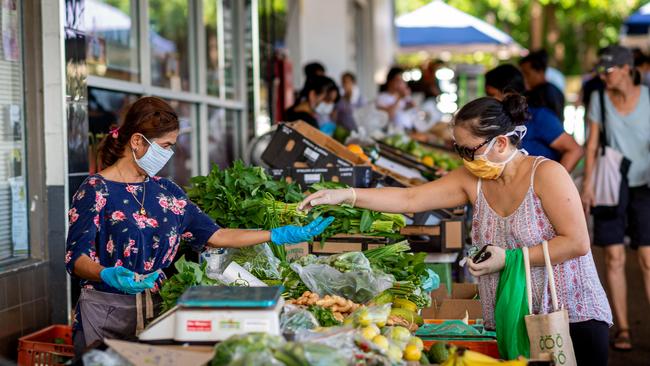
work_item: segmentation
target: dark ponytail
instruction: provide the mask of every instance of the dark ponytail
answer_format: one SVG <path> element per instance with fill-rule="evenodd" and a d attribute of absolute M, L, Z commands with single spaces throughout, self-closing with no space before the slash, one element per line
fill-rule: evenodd
<path fill-rule="evenodd" d="M 171 106 L 165 101 L 156 97 L 142 97 L 133 103 L 128 109 L 119 127 L 111 131 L 100 143 L 98 149 L 98 157 L 101 163 L 101 169 L 105 168 L 114 164 L 123 156 L 126 148 L 130 141 L 132 135 L 138 133 L 143 135 L 150 140 L 178 130 L 179 126 L 178 116 Z"/>
<path fill-rule="evenodd" d="M 475 136 L 487 139 L 506 134 L 512 131 L 518 126 L 524 125 L 529 119 L 528 107 L 524 96 L 515 93 L 511 93 L 506 95 L 502 101 L 489 97 L 485 97 L 474 100 L 464 106 L 456 115 L 454 119 L 454 125 L 466 127 Z M 512 144 L 517 145 L 520 141 L 520 136 L 514 135 L 509 137 Z"/>

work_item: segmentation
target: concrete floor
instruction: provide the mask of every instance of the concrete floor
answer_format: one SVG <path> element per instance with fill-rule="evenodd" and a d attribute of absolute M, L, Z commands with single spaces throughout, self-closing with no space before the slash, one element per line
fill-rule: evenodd
<path fill-rule="evenodd" d="M 628 249 L 626 268 L 628 288 L 628 307 L 632 341 L 634 349 L 628 352 L 618 352 L 610 348 L 609 361 L 609 366 L 645 366 L 650 365 L 650 306 L 644 292 L 644 287 L 636 251 Z M 592 247 L 595 262 L 598 269 L 601 281 L 607 290 L 604 274 L 604 267 L 603 252 L 601 248 Z M 611 329 L 610 338 L 613 339 L 616 329 L 616 325 Z"/>

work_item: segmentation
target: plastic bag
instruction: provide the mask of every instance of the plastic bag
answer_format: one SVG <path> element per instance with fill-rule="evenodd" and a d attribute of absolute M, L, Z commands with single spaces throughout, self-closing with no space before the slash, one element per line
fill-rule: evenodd
<path fill-rule="evenodd" d="M 83 365 L 92 366 L 127 366 L 132 365 L 129 361 L 124 358 L 119 354 L 112 349 L 109 348 L 108 350 L 102 351 L 94 349 L 86 353 L 82 356 Z"/>
<path fill-rule="evenodd" d="M 306 286 L 313 292 L 317 293 L 321 296 L 330 295 L 338 295 L 357 303 L 366 303 L 380 293 L 392 287 L 394 280 L 393 276 L 384 273 L 380 271 L 352 271 L 343 273 L 327 264 L 311 264 L 303 267 L 296 263 L 292 263 L 291 267 L 300 277 Z"/>
<path fill-rule="evenodd" d="M 407 328 L 400 326 L 387 326 L 382 329 L 382 334 L 386 337 L 392 342 L 402 349 L 404 349 L 410 340 L 411 338 L 411 332 Z"/>
<path fill-rule="evenodd" d="M 215 348 L 215 355 L 211 364 L 213 366 L 224 366 L 229 365 L 238 360 L 245 358 L 250 354 L 260 354 L 282 346 L 286 342 L 282 337 L 270 335 L 266 333 L 250 333 L 246 334 L 232 336 L 219 344 Z M 282 365 L 282 363 L 274 364 L 269 352 L 268 358 L 261 358 L 271 363 L 259 363 L 266 365 Z M 240 365 L 257 364 L 256 362 L 249 363 L 244 362 Z"/>
<path fill-rule="evenodd" d="M 505 268 L 501 271 L 496 293 L 495 318 L 499 354 L 503 359 L 511 360 L 523 355 L 528 358 L 530 354 L 530 345 L 524 317 L 529 314 L 526 290 L 525 269 L 522 249 L 506 250 Z"/>
<path fill-rule="evenodd" d="M 366 256 L 360 252 L 349 252 L 319 259 L 319 263 L 327 264 L 333 267 L 339 271 L 343 273 L 353 271 L 372 271 L 370 263 Z"/>
<path fill-rule="evenodd" d="M 294 362 L 290 364 L 296 364 L 295 361 L 297 360 L 306 365 L 315 366 L 348 366 L 348 361 L 340 349 L 336 349 L 325 345 L 314 343 L 307 343 L 289 342 L 279 349 L 275 351 L 274 355 L 277 359 L 282 360 L 286 357 Z"/>
<path fill-rule="evenodd" d="M 228 363 L 228 366 L 247 366 L 251 365 L 262 366 L 286 366 L 286 364 L 275 358 L 273 351 L 270 349 L 264 349 L 264 350 L 252 352 L 249 352 L 242 350 L 236 353 L 233 357 L 230 363 Z"/>
<path fill-rule="evenodd" d="M 292 305 L 284 305 L 283 312 L 280 317 L 280 327 L 283 334 L 295 334 L 298 330 L 305 329 L 313 329 L 319 327 L 319 323 L 312 313 L 305 309 Z"/>
<path fill-rule="evenodd" d="M 354 325 L 364 327 L 368 326 L 372 324 L 377 324 L 383 327 L 387 322 L 391 312 L 392 303 L 386 303 L 388 304 L 377 305 L 362 307 L 358 309 L 350 315 Z"/>
<path fill-rule="evenodd" d="M 280 265 L 281 261 L 276 257 L 275 257 L 268 244 L 265 243 L 253 246 L 240 248 L 236 250 L 230 250 L 231 259 L 240 265 L 256 277 L 262 280 L 281 280 Z"/>
<path fill-rule="evenodd" d="M 343 326 L 336 327 L 330 327 L 318 332 L 304 329 L 297 332 L 295 337 L 295 341 L 300 343 L 307 342 L 320 344 L 339 350 L 346 350 L 351 351 L 351 348 L 354 344 L 356 332 L 354 328 Z"/>

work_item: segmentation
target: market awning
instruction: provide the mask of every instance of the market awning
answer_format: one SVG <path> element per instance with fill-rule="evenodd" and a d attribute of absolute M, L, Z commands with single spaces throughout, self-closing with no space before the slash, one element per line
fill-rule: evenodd
<path fill-rule="evenodd" d="M 401 51 L 407 52 L 422 51 L 457 51 L 461 52 L 472 51 L 483 51 L 492 52 L 502 50 L 508 50 L 512 52 L 518 52 L 523 49 L 507 34 L 493 26 L 477 18 L 448 5 L 441 0 L 436 0 L 410 13 L 398 17 L 395 21 L 397 32 L 398 41 Z"/>
<path fill-rule="evenodd" d="M 639 10 L 631 15 L 625 20 L 624 25 L 623 33 L 629 35 L 647 35 L 650 24 L 650 4 L 645 4 L 647 5 L 642 6 Z"/>

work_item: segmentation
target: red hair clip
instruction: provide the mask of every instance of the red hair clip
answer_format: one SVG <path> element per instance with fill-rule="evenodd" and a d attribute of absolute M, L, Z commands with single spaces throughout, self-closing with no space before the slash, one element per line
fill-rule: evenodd
<path fill-rule="evenodd" d="M 113 138 L 117 138 L 119 133 L 119 127 L 116 127 L 112 129 L 109 132 L 109 133 Z"/>

